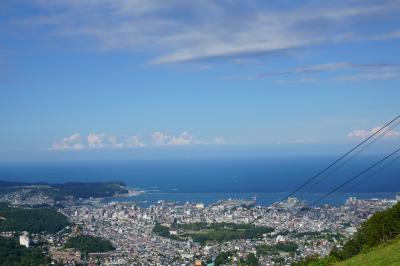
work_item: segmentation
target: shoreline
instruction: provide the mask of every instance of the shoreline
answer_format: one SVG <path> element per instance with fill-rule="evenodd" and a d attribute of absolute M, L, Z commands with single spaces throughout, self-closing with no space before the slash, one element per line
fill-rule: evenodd
<path fill-rule="evenodd" d="M 137 202 L 138 206 L 147 207 L 154 205 L 159 201 L 169 202 L 179 204 L 185 204 L 186 202 L 193 203 L 202 203 L 207 206 L 218 201 L 231 199 L 246 200 L 252 200 L 256 195 L 256 206 L 268 206 L 280 200 L 287 194 L 283 192 L 249 193 L 245 192 L 233 193 L 228 192 L 218 193 L 213 192 L 211 193 L 200 193 L 178 192 L 145 192 L 139 195 L 127 197 L 113 197 L 105 200 L 102 202 Z M 366 199 L 370 200 L 377 199 L 381 199 L 394 200 L 396 196 L 396 192 L 378 192 L 370 193 L 365 192 L 359 193 L 346 192 L 344 193 L 335 193 L 332 198 L 328 199 L 320 204 L 321 205 L 328 204 L 334 206 L 341 206 L 349 197 L 355 197 L 359 199 Z M 310 201 L 324 193 L 304 193 L 295 197 L 301 200 Z"/>

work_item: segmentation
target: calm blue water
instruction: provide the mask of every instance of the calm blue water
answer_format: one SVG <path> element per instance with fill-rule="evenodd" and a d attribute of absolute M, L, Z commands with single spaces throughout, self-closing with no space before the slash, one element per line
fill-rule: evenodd
<path fill-rule="evenodd" d="M 181 202 L 188 201 L 200 201 L 206 203 L 228 198 L 249 198 L 256 193 L 260 204 L 268 204 L 280 198 L 284 193 L 292 190 L 324 167 L 335 158 L 331 157 L 289 157 L 291 158 L 223 159 L 207 160 L 203 159 L 181 160 L 106 162 L 56 163 L 0 164 L 0 180 L 5 180 L 29 182 L 63 182 L 74 181 L 85 182 L 118 180 L 126 182 L 129 186 L 162 193 L 149 193 L 143 196 L 140 201 L 155 201 L 162 199 Z M 400 191 L 400 165 L 399 160 L 372 174 L 363 176 L 339 192 L 349 193 L 339 197 L 341 202 L 349 196 L 359 193 L 361 198 L 382 197 L 393 197 L 394 192 Z M 332 171 L 326 176 L 308 186 L 305 193 L 295 194 L 301 198 L 308 198 L 312 195 L 329 190 L 373 163 L 381 157 L 362 157 L 350 162 L 338 170 Z"/>

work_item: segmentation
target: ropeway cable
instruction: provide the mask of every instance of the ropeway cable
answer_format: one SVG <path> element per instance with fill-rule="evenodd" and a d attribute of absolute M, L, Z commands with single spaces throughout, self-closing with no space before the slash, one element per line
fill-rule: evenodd
<path fill-rule="evenodd" d="M 341 162 L 330 170 L 326 175 L 321 178 L 314 180 L 316 181 L 312 183 L 308 186 L 308 190 L 316 186 L 343 167 L 343 166 L 351 161 L 356 157 L 362 152 L 375 143 L 379 140 L 379 137 L 383 136 L 395 128 L 399 125 L 400 125 L 400 121 L 398 121 L 384 129 L 379 135 L 375 135 L 370 141 L 361 147 L 356 151 Z"/>
<path fill-rule="evenodd" d="M 387 155 L 370 166 L 354 176 L 349 179 L 322 196 L 312 202 L 313 203 L 308 204 L 299 211 L 296 215 L 298 215 L 311 206 L 312 206 L 334 193 L 352 181 L 368 172 L 388 159 L 396 154 L 400 152 L 400 148 L 398 148 L 398 149 L 388 155 Z"/>
<path fill-rule="evenodd" d="M 318 177 L 330 169 L 349 155 L 367 142 L 376 136 L 380 137 L 379 136 L 379 135 L 384 129 L 392 124 L 400 118 L 400 115 L 398 115 L 383 126 L 379 129 L 373 133 L 361 142 L 355 146 L 347 152 L 334 161 L 326 167 L 310 178 L 305 182 L 278 202 L 278 203 L 282 202 L 293 195 L 300 190 L 306 186 Z"/>

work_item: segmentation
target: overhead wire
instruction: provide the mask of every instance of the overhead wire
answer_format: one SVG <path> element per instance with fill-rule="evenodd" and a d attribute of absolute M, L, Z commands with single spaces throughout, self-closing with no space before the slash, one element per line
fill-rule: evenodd
<path fill-rule="evenodd" d="M 352 181 L 363 175 L 374 168 L 382 163 L 396 154 L 400 152 L 400 148 L 399 148 L 394 151 L 379 160 L 365 169 L 364 170 L 348 179 L 344 182 L 337 186 L 333 189 L 317 199 L 303 207 L 296 215 L 300 214 L 306 210 L 310 207 L 315 205 L 322 200 L 331 195 L 342 188 L 348 184 Z"/>
<path fill-rule="evenodd" d="M 351 154 L 376 136 L 378 137 L 382 136 L 380 133 L 389 126 L 393 124 L 395 122 L 400 118 L 400 115 L 398 115 L 377 130 L 371 134 L 366 138 L 337 159 L 332 162 L 327 166 L 307 180 L 302 184 L 279 201 L 278 203 L 280 203 L 292 196 L 297 192 L 304 188 L 305 187 L 317 178 L 323 174 L 336 165 Z"/>
<path fill-rule="evenodd" d="M 327 171 L 326 175 L 322 175 L 318 180 L 316 177 L 315 181 L 308 186 L 308 190 L 309 190 L 320 184 L 323 181 L 335 173 L 345 165 L 350 162 L 355 158 L 361 153 L 378 141 L 379 139 L 395 128 L 400 125 L 400 120 L 390 125 L 380 132 L 380 134 L 376 135 L 372 138 L 371 137 L 370 141 L 358 149 L 352 154 L 350 155 L 337 165 L 328 171 Z"/>

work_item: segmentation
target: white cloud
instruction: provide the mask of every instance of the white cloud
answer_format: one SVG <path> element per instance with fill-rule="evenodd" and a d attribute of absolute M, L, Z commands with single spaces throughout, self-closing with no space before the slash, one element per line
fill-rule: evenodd
<path fill-rule="evenodd" d="M 118 148 L 123 148 L 125 144 L 123 142 L 119 142 L 117 137 L 113 136 L 112 136 L 108 138 L 109 143 L 109 147 Z"/>
<path fill-rule="evenodd" d="M 362 21 L 366 16 L 388 12 L 399 9 L 399 4 L 370 6 L 366 5 L 357 6 L 321 7 L 302 8 L 295 10 L 270 12 L 265 10 L 260 6 L 258 10 L 244 11 L 239 20 L 229 14 L 222 12 L 223 17 L 219 20 L 194 26 L 183 32 L 176 32 L 174 37 L 168 39 L 175 41 L 174 46 L 178 48 L 176 52 L 170 52 L 166 55 L 160 56 L 151 62 L 156 63 L 169 63 L 221 57 L 235 57 L 263 53 L 279 53 L 298 48 L 309 47 L 326 43 L 335 42 L 336 36 L 347 30 L 354 20 Z"/>
<path fill-rule="evenodd" d="M 105 145 L 103 143 L 105 135 L 103 134 L 96 134 L 90 133 L 87 138 L 88 146 L 91 148 L 101 148 Z"/>
<path fill-rule="evenodd" d="M 193 134 L 185 131 L 177 135 L 169 135 L 158 130 L 157 132 L 153 132 L 149 138 L 150 142 L 146 143 L 142 141 L 140 137 L 136 135 L 121 137 L 107 135 L 103 133 L 99 134 L 94 133 L 90 133 L 82 143 L 80 134 L 74 134 L 54 143 L 50 149 L 53 150 L 73 150 L 94 149 L 117 148 L 135 148 L 149 146 L 176 146 L 199 145 L 220 145 L 225 144 L 225 140 L 220 137 L 216 138 L 212 141 L 208 142 L 194 138 Z"/>
<path fill-rule="evenodd" d="M 171 146 L 175 146 L 198 145 L 223 145 L 227 142 L 221 137 L 217 137 L 210 141 L 203 140 L 195 138 L 194 135 L 186 131 L 184 131 L 177 135 L 168 135 L 164 133 L 160 132 L 154 132 L 152 135 L 153 145 L 158 146 L 165 146 L 163 145 Z"/>
<path fill-rule="evenodd" d="M 186 132 L 182 132 L 179 136 L 174 136 L 168 141 L 168 145 L 190 145 L 194 143 L 194 140 L 193 135 L 192 135 L 185 131 Z"/>
<path fill-rule="evenodd" d="M 56 150 L 61 150 L 80 149 L 84 147 L 78 142 L 81 140 L 80 134 L 76 133 L 69 136 L 63 138 L 62 140 L 54 142 L 51 149 Z"/>
<path fill-rule="evenodd" d="M 329 43 L 370 40 L 385 40 L 399 37 L 399 31 L 384 32 L 384 27 L 367 27 L 372 31 L 366 32 L 362 26 L 365 22 L 385 20 L 389 14 L 396 14 L 400 8 L 399 2 L 390 0 L 377 2 L 353 1 L 337 1 L 333 2 L 319 1 L 310 1 L 298 7 L 293 6 L 283 10 L 263 1 L 243 1 L 239 3 L 231 1 L 196 0 L 186 1 L 172 0 L 168 1 L 156 0 L 67 0 L 56 1 L 47 0 L 36 0 L 37 15 L 27 19 L 17 18 L 6 26 L 11 29 L 25 29 L 29 27 L 40 27 L 51 34 L 82 41 L 90 41 L 90 47 L 108 50 L 126 49 L 135 51 L 150 50 L 157 53 L 151 60 L 152 63 L 173 63 L 221 57 L 237 57 L 262 53 L 280 53 L 284 51 Z M 177 16 L 178 12 L 186 16 Z"/>
<path fill-rule="evenodd" d="M 73 149 L 78 150 L 84 149 L 86 147 L 84 145 L 80 143 L 77 143 L 73 145 Z"/>
<path fill-rule="evenodd" d="M 218 137 L 214 139 L 214 144 L 221 145 L 227 144 L 226 143 L 226 142 L 224 138 Z"/>
<path fill-rule="evenodd" d="M 152 139 L 154 144 L 157 145 L 166 145 L 168 140 L 170 137 L 167 135 L 161 132 L 154 132 L 152 135 Z"/>
<path fill-rule="evenodd" d="M 80 141 L 80 134 L 76 134 L 78 133 L 74 134 L 70 136 L 63 139 L 64 142 L 72 143 Z"/>
<path fill-rule="evenodd" d="M 139 137 L 139 136 L 134 135 L 123 138 L 118 138 L 115 136 L 107 136 L 104 134 L 92 134 L 92 133 L 88 135 L 87 139 L 89 148 L 126 148 L 141 147 L 145 146 L 141 141 Z"/>
<path fill-rule="evenodd" d="M 370 135 L 371 135 L 370 131 L 364 130 L 356 130 L 354 131 L 353 131 L 347 134 L 347 137 L 352 138 L 364 138 L 369 136 Z"/>
<path fill-rule="evenodd" d="M 91 149 L 114 148 L 122 148 L 141 147 L 145 145 L 139 140 L 141 139 L 137 136 L 130 136 L 124 139 L 120 140 L 115 136 L 108 136 L 104 133 L 100 134 L 91 133 L 86 137 L 85 142 L 82 142 L 79 134 L 74 134 L 70 136 L 64 138 L 60 141 L 55 141 L 50 150 L 76 150 Z"/>
<path fill-rule="evenodd" d="M 113 145 L 117 145 L 118 144 L 118 140 L 117 139 L 115 136 L 113 136 L 109 138 L 109 140 L 112 146 Z"/>
<path fill-rule="evenodd" d="M 157 131 L 152 134 L 153 145 L 160 146 L 169 145 L 173 146 L 174 145 L 186 145 L 197 144 L 193 137 L 193 135 L 185 131 L 176 136 L 172 135 L 168 135 L 162 132 Z"/>
<path fill-rule="evenodd" d="M 137 136 L 131 136 L 126 139 L 126 146 L 129 147 L 141 147 L 145 146 L 145 144 L 141 142 L 139 137 Z"/>
<path fill-rule="evenodd" d="M 57 142 L 53 143 L 53 144 L 51 148 L 51 150 L 66 150 L 71 149 L 71 146 L 67 144 L 58 142 Z"/>
<path fill-rule="evenodd" d="M 369 130 L 363 130 L 365 129 L 357 130 L 353 131 L 347 134 L 347 137 L 351 138 L 362 139 L 369 137 L 372 134 L 377 132 L 382 126 L 377 126 L 379 127 L 375 127 Z M 395 138 L 400 137 L 400 131 L 394 130 L 383 130 L 377 134 L 385 138 Z"/>

